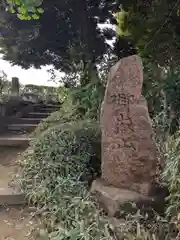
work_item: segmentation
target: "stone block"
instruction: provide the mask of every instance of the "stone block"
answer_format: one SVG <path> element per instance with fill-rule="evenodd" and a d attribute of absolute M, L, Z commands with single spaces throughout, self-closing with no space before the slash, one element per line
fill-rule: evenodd
<path fill-rule="evenodd" d="M 9 187 L 5 188 L 0 188 L 0 203 L 1 207 L 3 205 L 17 205 L 26 204 L 27 202 L 25 198 L 25 195 L 21 192 Z"/>
<path fill-rule="evenodd" d="M 102 179 L 106 181 L 108 184 L 121 189 L 126 189 L 137 192 L 145 196 L 149 196 L 155 183 L 156 175 L 156 170 L 158 162 L 157 157 L 157 151 L 156 146 L 152 138 L 153 132 L 151 121 L 149 115 L 146 101 L 142 95 L 143 75 L 143 69 L 142 62 L 139 56 L 134 55 L 122 59 L 119 61 L 111 68 L 108 79 L 103 103 L 102 103 L 100 123 L 101 121 L 102 143 L 102 168 Z"/>
<path fill-rule="evenodd" d="M 19 79 L 17 77 L 13 77 L 12 80 L 11 95 L 14 96 L 19 96 L 19 87 L 20 89 Z"/>
<path fill-rule="evenodd" d="M 147 197 L 140 194 L 134 191 L 129 190 L 121 188 L 117 188 L 111 185 L 107 185 L 107 183 L 100 179 L 96 179 L 92 184 L 91 189 L 91 193 L 96 196 L 97 199 L 101 206 L 109 216 L 109 217 L 113 217 L 117 215 L 120 210 L 120 209 L 124 204 L 129 203 L 135 203 L 141 205 L 146 203 L 151 204 L 153 204 L 154 200 L 152 197 Z"/>

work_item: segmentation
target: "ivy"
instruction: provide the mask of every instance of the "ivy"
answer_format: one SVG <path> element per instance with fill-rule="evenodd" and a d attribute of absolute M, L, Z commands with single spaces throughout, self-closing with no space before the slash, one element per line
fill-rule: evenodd
<path fill-rule="evenodd" d="M 18 18 L 22 20 L 30 20 L 35 19 L 35 20 L 40 18 L 41 14 L 45 13 L 44 12 L 43 8 L 39 7 L 42 5 L 43 0 L 7 0 L 8 8 L 9 11 L 13 14 L 17 14 Z"/>

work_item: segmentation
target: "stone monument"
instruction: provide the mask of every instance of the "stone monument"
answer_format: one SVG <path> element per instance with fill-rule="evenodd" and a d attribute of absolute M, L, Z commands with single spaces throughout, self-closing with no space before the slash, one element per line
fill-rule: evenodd
<path fill-rule="evenodd" d="M 11 94 L 13 96 L 19 96 L 19 79 L 17 77 L 13 77 L 12 79 Z"/>
<path fill-rule="evenodd" d="M 152 138 L 153 132 L 147 106 L 146 101 L 142 95 L 143 75 L 143 68 L 141 59 L 136 55 L 120 59 L 111 69 L 108 78 L 104 100 L 102 104 L 101 115 L 102 147 L 102 164 L 101 168 L 102 172 L 101 180 L 95 180 L 92 185 L 92 191 L 98 195 L 108 212 L 112 215 L 114 215 L 119 205 L 127 201 L 136 201 L 150 198 L 153 194 L 153 189 L 156 184 L 155 184 L 157 161 L 157 150 Z"/>

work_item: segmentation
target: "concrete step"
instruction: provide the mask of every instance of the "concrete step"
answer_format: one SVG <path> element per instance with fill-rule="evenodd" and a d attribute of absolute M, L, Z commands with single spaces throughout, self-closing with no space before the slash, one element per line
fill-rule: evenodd
<path fill-rule="evenodd" d="M 20 125 L 20 123 L 23 124 L 37 124 L 41 122 L 44 118 L 20 118 L 19 123 Z"/>
<path fill-rule="evenodd" d="M 12 130 L 19 131 L 23 131 L 30 132 L 34 130 L 37 126 L 37 124 L 9 124 L 8 126 L 8 130 L 14 131 Z"/>
<path fill-rule="evenodd" d="M 15 189 L 8 187 L 4 188 L 0 188 L 0 203 L 1 207 L 3 205 L 21 205 L 27 203 L 26 198 L 25 200 L 25 195 L 21 192 Z"/>
<path fill-rule="evenodd" d="M 29 144 L 29 140 L 30 142 L 31 138 L 24 134 L 20 135 L 12 135 L 8 134 L 10 135 L 1 135 L 0 138 L 0 146 L 18 146 L 16 147 L 20 146 L 18 147 L 23 146 L 28 146 Z"/>
<path fill-rule="evenodd" d="M 47 113 L 51 113 L 56 111 L 57 110 L 59 109 L 49 108 L 38 108 L 36 109 L 35 107 L 34 111 L 35 109 L 35 112 Z"/>
<path fill-rule="evenodd" d="M 36 107 L 40 107 L 40 108 L 42 107 L 47 108 L 51 108 L 58 109 L 62 106 L 58 104 L 36 104 L 35 108 Z"/>
<path fill-rule="evenodd" d="M 29 114 L 28 112 L 28 117 L 37 118 L 46 118 L 52 113 L 48 113 L 36 112 L 30 112 Z"/>

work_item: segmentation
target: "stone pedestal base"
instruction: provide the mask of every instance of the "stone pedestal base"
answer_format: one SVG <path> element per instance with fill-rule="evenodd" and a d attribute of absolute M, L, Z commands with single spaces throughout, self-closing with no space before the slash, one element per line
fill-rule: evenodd
<path fill-rule="evenodd" d="M 134 203 L 139 204 L 148 203 L 149 206 L 149 204 L 154 202 L 154 198 L 150 197 L 147 197 L 133 191 L 118 188 L 111 186 L 106 185 L 106 184 L 103 180 L 99 179 L 97 179 L 92 183 L 91 192 L 92 194 L 96 196 L 99 202 L 103 208 L 108 214 L 111 217 L 115 216 L 119 211 L 121 206 L 126 203 Z"/>

